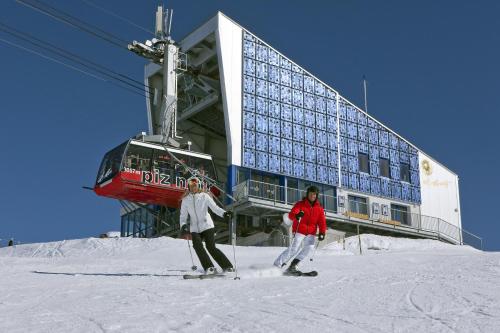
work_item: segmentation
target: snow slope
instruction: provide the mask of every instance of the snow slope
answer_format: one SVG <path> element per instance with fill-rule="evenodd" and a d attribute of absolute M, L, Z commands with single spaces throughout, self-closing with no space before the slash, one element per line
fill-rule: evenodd
<path fill-rule="evenodd" d="M 318 251 L 313 262 L 307 260 L 300 266 L 302 270 L 318 269 L 319 277 L 284 277 L 270 265 L 283 248 L 236 247 L 237 262 L 241 279 L 183 280 L 181 276 L 191 265 L 186 241 L 167 238 L 151 239 L 118 238 L 114 239 L 84 239 L 24 245 L 0 249 L 0 332 L 291 332 L 464 332 L 500 332 L 500 254 L 481 252 L 468 247 L 455 246 L 429 240 L 418 240 L 362 235 L 363 255 L 359 255 L 358 237 L 347 238 L 344 251 L 342 244 L 333 243 Z M 232 246 L 219 246 L 233 262 Z"/>

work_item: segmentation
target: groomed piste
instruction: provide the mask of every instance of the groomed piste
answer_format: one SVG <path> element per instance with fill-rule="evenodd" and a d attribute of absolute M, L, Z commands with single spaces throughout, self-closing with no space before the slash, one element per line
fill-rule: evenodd
<path fill-rule="evenodd" d="M 144 239 L 132 238 L 82 239 L 45 243 L 20 245 L 0 249 L 0 332 L 294 332 L 300 330 L 307 332 L 493 332 L 500 327 L 500 254 L 479 251 L 467 246 L 455 246 L 436 241 L 361 235 L 362 256 L 359 249 L 358 237 L 347 238 L 345 244 L 332 243 L 317 251 L 313 261 L 304 260 L 300 267 L 303 271 L 318 270 L 319 276 L 312 278 L 282 276 L 280 271 L 272 266 L 272 261 L 284 248 L 236 247 L 236 261 L 241 281 L 230 278 L 202 280 L 183 280 L 182 275 L 190 272 L 191 263 L 186 241 L 168 238 Z M 219 245 L 225 253 L 232 257 L 230 245 Z"/>

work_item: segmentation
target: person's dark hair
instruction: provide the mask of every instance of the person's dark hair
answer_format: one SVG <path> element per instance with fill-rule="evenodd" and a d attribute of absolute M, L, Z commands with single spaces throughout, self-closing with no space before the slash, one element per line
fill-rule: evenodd
<path fill-rule="evenodd" d="M 316 200 L 318 200 L 319 194 L 319 188 L 317 186 L 311 185 L 306 189 L 306 193 L 302 200 L 304 200 L 308 198 L 308 194 L 311 192 L 316 193 L 317 197 L 316 196 Z"/>
<path fill-rule="evenodd" d="M 313 192 L 317 194 L 318 196 L 319 192 L 319 188 L 313 185 L 312 185 L 308 187 L 306 191 L 306 195 L 311 192 Z"/>

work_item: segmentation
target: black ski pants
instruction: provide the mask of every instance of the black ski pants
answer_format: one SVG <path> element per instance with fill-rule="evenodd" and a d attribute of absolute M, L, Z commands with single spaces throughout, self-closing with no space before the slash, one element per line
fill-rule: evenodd
<path fill-rule="evenodd" d="M 217 262 L 222 269 L 227 269 L 233 267 L 231 263 L 228 259 L 223 252 L 216 248 L 215 243 L 214 236 L 215 232 L 214 228 L 210 228 L 200 233 L 191 233 L 192 237 L 193 247 L 204 269 L 206 270 L 210 267 L 214 266 L 202 243 L 203 239 L 205 242 L 206 248 L 215 261 Z"/>

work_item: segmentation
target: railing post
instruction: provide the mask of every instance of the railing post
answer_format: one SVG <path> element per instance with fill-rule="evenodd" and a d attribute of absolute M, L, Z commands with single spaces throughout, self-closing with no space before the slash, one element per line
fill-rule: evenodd
<path fill-rule="evenodd" d="M 362 255 L 362 248 L 360 235 L 359 224 L 357 224 L 357 230 L 359 245 L 360 255 Z"/>
<path fill-rule="evenodd" d="M 276 196 L 277 194 L 276 189 L 277 185 L 275 183 L 274 186 L 274 196 L 273 194 L 274 200 L 274 206 L 276 206 Z"/>
<path fill-rule="evenodd" d="M 286 206 L 288 202 L 288 200 L 287 200 L 288 198 L 288 192 L 287 183 L 288 183 L 287 179 L 285 179 L 284 194 L 284 202 Z"/>
<path fill-rule="evenodd" d="M 234 246 L 236 246 L 236 214 L 234 214 L 231 220 L 231 244 Z"/>

